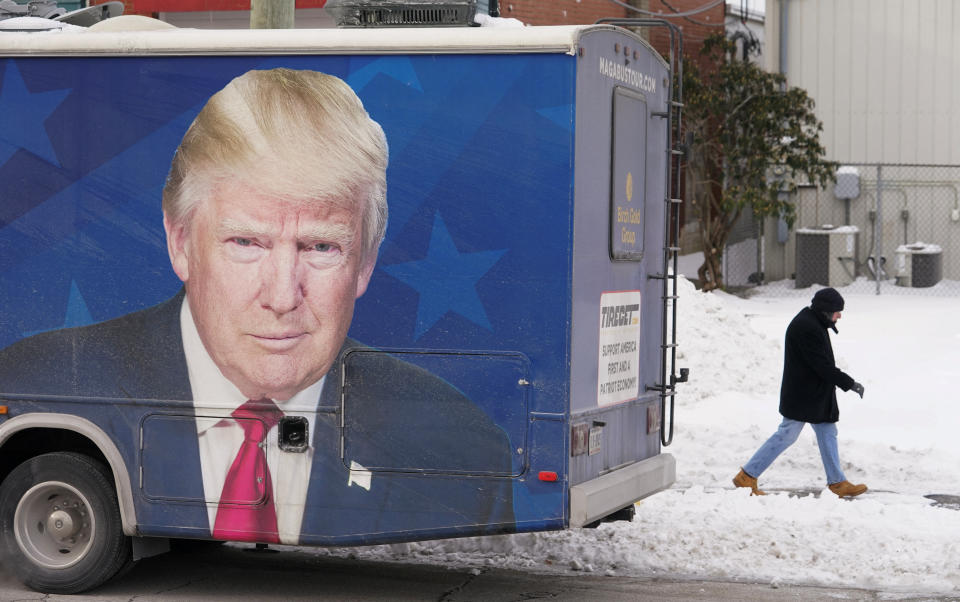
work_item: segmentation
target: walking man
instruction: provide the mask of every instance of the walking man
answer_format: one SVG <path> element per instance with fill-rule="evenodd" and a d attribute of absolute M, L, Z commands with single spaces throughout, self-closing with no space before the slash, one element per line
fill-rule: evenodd
<path fill-rule="evenodd" d="M 840 319 L 844 304 L 842 296 L 834 288 L 824 288 L 815 293 L 810 307 L 802 308 L 786 329 L 784 363 L 779 410 L 784 419 L 777 431 L 763 444 L 733 479 L 735 487 L 749 487 L 754 495 L 766 495 L 758 486 L 757 479 L 781 453 L 796 441 L 805 424 L 810 423 L 815 432 L 820 453 L 826 474 L 829 490 L 841 497 L 854 497 L 866 491 L 867 485 L 849 483 L 841 469 L 838 450 L 836 425 L 839 415 L 835 389 L 839 387 L 844 391 L 852 390 L 863 398 L 864 387 L 836 366 L 827 328 L 837 333 L 836 322 Z"/>

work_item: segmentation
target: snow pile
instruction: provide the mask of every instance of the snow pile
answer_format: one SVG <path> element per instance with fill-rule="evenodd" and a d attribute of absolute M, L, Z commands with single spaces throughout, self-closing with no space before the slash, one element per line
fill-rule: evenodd
<path fill-rule="evenodd" d="M 747 393 L 768 393 L 778 388 L 782 358 L 782 346 L 779 340 L 773 340 L 753 330 L 744 314 L 729 309 L 730 295 L 700 292 L 685 278 L 681 276 L 678 283 L 678 293 L 682 300 L 678 305 L 677 337 L 680 344 L 677 351 L 677 366 L 691 368 L 690 382 L 681 388 L 684 399 L 699 400 L 715 395 L 719 391 L 732 390 Z"/>
<path fill-rule="evenodd" d="M 750 497 L 747 490 L 724 490 L 707 492 L 699 486 L 683 491 L 672 490 L 641 503 L 637 520 L 628 528 L 651 570 L 711 578 L 827 585 L 896 591 L 943 593 L 960 591 L 960 543 L 957 538 L 959 515 L 957 511 L 929 506 L 923 498 L 873 495 L 850 501 L 840 499 L 828 492 L 801 497 L 778 493 L 761 498 Z M 652 545 L 648 533 L 655 534 Z"/>
<path fill-rule="evenodd" d="M 479 11 L 474 17 L 474 22 L 479 25 L 484 27 L 507 28 L 522 28 L 526 26 L 520 21 L 514 18 L 491 17 L 487 14 Z"/>
<path fill-rule="evenodd" d="M 770 495 L 758 498 L 733 488 L 730 479 L 779 423 L 778 405 L 783 333 L 790 320 L 812 297 L 814 289 L 764 288 L 748 300 L 720 293 L 700 293 L 682 279 L 678 309 L 679 366 L 691 368 L 691 382 L 679 387 L 674 444 L 666 450 L 677 458 L 678 476 L 675 487 L 640 502 L 634 522 L 605 524 L 600 528 L 347 549 L 317 550 L 318 554 L 472 567 L 490 566 L 537 571 L 585 571 L 610 575 L 687 577 L 863 588 L 894 594 L 960 595 L 960 511 L 936 506 L 928 494 L 960 495 L 960 405 L 955 401 L 957 347 L 960 342 L 960 301 L 955 298 L 873 294 L 859 282 L 841 290 L 847 302 L 838 335 L 831 335 L 838 364 L 866 387 L 865 398 L 838 391 L 840 454 L 848 479 L 869 484 L 870 492 L 854 500 L 841 500 L 828 492 L 812 429 L 805 429 L 799 441 L 782 455 L 759 480 Z"/>
<path fill-rule="evenodd" d="M 40 33 L 68 31 L 82 31 L 87 29 L 83 27 L 42 17 L 32 16 L 20 16 L 0 20 L 0 30 L 5 31 L 28 31 L 36 33 Z"/>
<path fill-rule="evenodd" d="M 579 571 L 602 574 L 652 577 L 665 576 L 865 588 L 905 593 L 957 593 L 960 580 L 958 532 L 937 525 L 957 524 L 957 511 L 930 507 L 917 513 L 918 503 L 863 499 L 845 501 L 830 495 L 794 497 L 778 493 L 761 498 L 749 497 L 747 490 L 706 491 L 700 486 L 683 491 L 671 490 L 641 502 L 634 522 L 605 524 L 595 530 L 582 529 L 563 532 L 462 539 L 382 546 L 353 550 L 322 550 L 318 554 L 347 555 L 373 560 L 427 562 L 444 566 L 505 568 L 549 572 Z"/>

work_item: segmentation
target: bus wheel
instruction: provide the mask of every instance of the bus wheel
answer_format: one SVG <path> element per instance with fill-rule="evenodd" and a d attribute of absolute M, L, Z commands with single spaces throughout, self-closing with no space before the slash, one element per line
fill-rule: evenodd
<path fill-rule="evenodd" d="M 46 593 L 73 594 L 98 586 L 113 576 L 128 563 L 131 553 L 131 541 L 123 534 L 119 508 L 111 475 L 101 463 L 85 455 L 71 452 L 56 452 L 38 456 L 24 462 L 13 470 L 0 485 L 0 555 L 3 565 L 9 568 L 28 587 Z"/>

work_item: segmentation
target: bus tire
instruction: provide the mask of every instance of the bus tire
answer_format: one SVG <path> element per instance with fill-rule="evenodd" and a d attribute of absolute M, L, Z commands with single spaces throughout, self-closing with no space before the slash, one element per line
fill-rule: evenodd
<path fill-rule="evenodd" d="M 40 592 L 58 594 L 74 594 L 94 588 L 111 578 L 131 561 L 131 542 L 123 533 L 120 512 L 111 474 L 103 464 L 85 455 L 72 452 L 54 452 L 28 459 L 13 470 L 0 485 L 0 561 L 27 586 Z"/>

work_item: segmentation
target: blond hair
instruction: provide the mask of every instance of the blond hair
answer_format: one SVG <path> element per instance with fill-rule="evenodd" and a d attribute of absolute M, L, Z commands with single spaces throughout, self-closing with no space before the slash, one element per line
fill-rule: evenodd
<path fill-rule="evenodd" d="M 163 193 L 163 211 L 171 222 L 188 227 L 192 212 L 224 182 L 238 182 L 277 198 L 298 202 L 329 202 L 349 206 L 359 201 L 363 204 L 363 248 L 365 254 L 376 251 L 384 237 L 387 217 L 386 191 L 387 143 L 381 127 L 369 117 L 357 95 L 342 79 L 319 72 L 277 68 L 272 70 L 249 71 L 233 80 L 210 98 L 188 129 L 175 154 Z"/>

